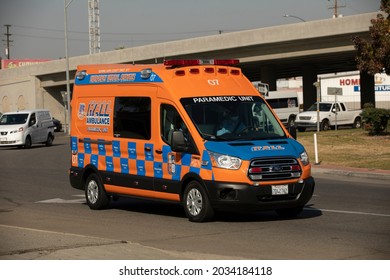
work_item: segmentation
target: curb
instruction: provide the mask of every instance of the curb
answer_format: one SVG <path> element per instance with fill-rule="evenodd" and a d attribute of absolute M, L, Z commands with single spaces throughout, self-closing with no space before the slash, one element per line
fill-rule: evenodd
<path fill-rule="evenodd" d="M 350 177 L 365 178 L 380 180 L 386 180 L 390 181 L 390 170 L 371 169 L 361 168 L 344 167 L 340 166 L 326 165 L 316 165 L 312 164 L 312 171 L 313 175 L 325 174 L 338 175 Z"/>

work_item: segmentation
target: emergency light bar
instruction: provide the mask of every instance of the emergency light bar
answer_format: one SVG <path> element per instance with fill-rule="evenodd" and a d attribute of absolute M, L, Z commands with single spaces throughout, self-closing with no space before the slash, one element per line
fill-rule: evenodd
<path fill-rule="evenodd" d="M 238 59 L 190 59 L 192 60 L 186 59 L 183 59 L 179 60 L 164 60 L 164 65 L 167 66 L 174 66 L 178 67 L 179 66 L 187 66 L 206 65 L 212 65 L 229 66 L 236 65 L 240 62 L 239 61 Z"/>

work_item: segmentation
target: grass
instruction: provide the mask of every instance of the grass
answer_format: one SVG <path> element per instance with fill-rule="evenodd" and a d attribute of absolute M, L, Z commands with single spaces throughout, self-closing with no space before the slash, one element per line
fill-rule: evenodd
<path fill-rule="evenodd" d="M 369 136 L 367 132 L 361 129 L 338 129 L 337 131 L 333 130 L 329 131 L 321 131 L 317 133 L 318 159 L 321 164 L 328 165 L 333 165 L 347 167 L 351 167 L 390 170 L 390 134 L 379 136 Z M 304 145 L 309 155 L 311 163 L 315 164 L 314 139 L 314 134 L 317 131 L 310 131 L 308 132 L 298 133 L 297 140 Z"/>

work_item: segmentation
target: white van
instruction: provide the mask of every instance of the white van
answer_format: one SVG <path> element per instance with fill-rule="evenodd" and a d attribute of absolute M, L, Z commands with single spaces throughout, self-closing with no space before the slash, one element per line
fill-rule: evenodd
<path fill-rule="evenodd" d="M 274 91 L 270 91 L 265 97 L 266 100 L 275 112 L 284 125 L 288 127 L 294 126 L 296 117 L 300 112 L 298 98 L 298 93 L 294 92 Z"/>
<path fill-rule="evenodd" d="M 49 110 L 28 110 L 30 111 L 9 112 L 2 115 L 0 119 L 0 146 L 15 146 L 27 148 L 30 148 L 32 144 L 42 143 L 48 146 L 52 145 L 54 138 L 54 125 Z"/>

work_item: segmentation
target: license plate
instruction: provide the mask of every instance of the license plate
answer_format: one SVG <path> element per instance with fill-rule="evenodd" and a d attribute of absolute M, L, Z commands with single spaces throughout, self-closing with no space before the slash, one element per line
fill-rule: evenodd
<path fill-rule="evenodd" d="M 288 186 L 287 184 L 285 185 L 274 185 L 270 186 L 272 187 L 272 195 L 284 195 L 288 194 Z"/>

